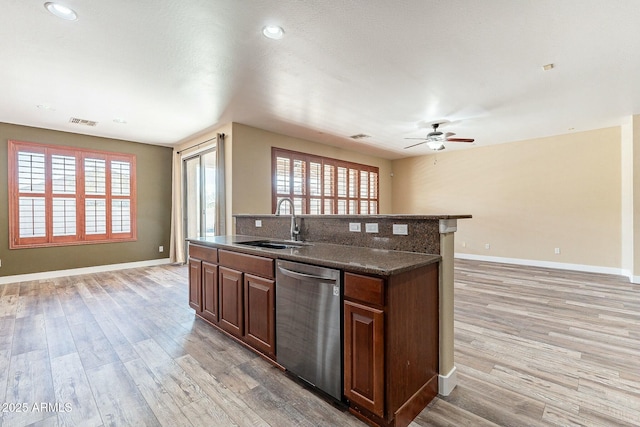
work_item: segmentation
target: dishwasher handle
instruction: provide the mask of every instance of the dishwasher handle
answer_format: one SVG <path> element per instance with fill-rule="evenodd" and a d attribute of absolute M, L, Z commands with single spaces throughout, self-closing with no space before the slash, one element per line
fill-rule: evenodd
<path fill-rule="evenodd" d="M 297 272 L 278 266 L 279 271 L 283 274 L 290 277 L 298 279 L 307 280 L 319 280 L 324 281 L 335 282 L 338 280 L 331 278 L 310 274 L 305 273 Z"/>

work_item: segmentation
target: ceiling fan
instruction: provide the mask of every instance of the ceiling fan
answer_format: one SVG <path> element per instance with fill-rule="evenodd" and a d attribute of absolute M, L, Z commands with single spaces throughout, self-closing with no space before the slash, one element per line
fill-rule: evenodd
<path fill-rule="evenodd" d="M 474 139 L 464 138 L 452 138 L 456 133 L 448 132 L 444 133 L 440 131 L 438 131 L 438 127 L 442 124 L 447 122 L 437 122 L 432 124 L 433 131 L 427 134 L 426 138 L 404 138 L 407 139 L 416 139 L 423 140 L 420 142 L 403 148 L 407 149 L 426 143 L 428 147 L 435 151 L 439 151 L 445 149 L 444 142 L 461 142 L 470 143 L 474 142 Z"/>

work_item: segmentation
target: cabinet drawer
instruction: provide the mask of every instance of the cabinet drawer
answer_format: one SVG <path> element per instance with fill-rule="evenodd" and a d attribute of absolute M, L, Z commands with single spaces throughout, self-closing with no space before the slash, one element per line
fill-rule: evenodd
<path fill-rule="evenodd" d="M 218 263 L 218 250 L 214 248 L 210 248 L 191 244 L 189 244 L 189 257 L 198 259 L 206 261 L 213 263 Z"/>
<path fill-rule="evenodd" d="M 220 249 L 218 253 L 219 264 L 228 267 L 247 273 L 254 274 L 262 277 L 274 279 L 274 261 L 273 259 L 224 250 Z"/>
<path fill-rule="evenodd" d="M 345 298 L 348 298 L 382 306 L 384 303 L 384 283 L 383 279 L 350 273 L 345 273 L 344 294 Z"/>

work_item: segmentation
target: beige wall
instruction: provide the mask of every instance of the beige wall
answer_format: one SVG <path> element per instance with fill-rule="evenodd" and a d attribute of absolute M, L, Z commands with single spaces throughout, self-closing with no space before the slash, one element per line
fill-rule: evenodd
<path fill-rule="evenodd" d="M 455 252 L 484 256 L 585 265 L 621 269 L 621 131 L 618 127 L 456 151 L 446 151 L 431 155 L 392 161 L 266 131 L 237 123 L 232 123 L 186 142 L 181 148 L 215 136 L 218 131 L 226 134 L 227 195 L 227 231 L 234 232 L 231 214 L 249 213 L 262 214 L 271 213 L 271 146 L 378 166 L 380 170 L 380 213 L 417 214 L 473 214 L 473 219 L 459 221 L 455 244 Z M 554 254 L 554 248 L 560 248 L 560 255 Z"/>
<path fill-rule="evenodd" d="M 640 222 L 637 218 L 640 211 L 640 114 L 626 118 L 621 127 L 621 171 L 622 181 L 621 185 L 622 199 L 622 267 L 624 274 L 628 275 L 633 283 L 640 283 Z"/>
<path fill-rule="evenodd" d="M 455 252 L 477 255 L 617 268 L 621 267 L 621 164 L 620 127 L 585 132 L 442 153 L 393 161 L 393 213 L 422 214 L 429 213 L 472 214 L 474 219 L 458 221 Z M 553 248 L 561 248 L 561 254 L 555 256 Z"/>
<path fill-rule="evenodd" d="M 380 213 L 391 213 L 391 161 L 335 147 L 286 136 L 240 124 L 234 122 L 232 132 L 233 141 L 232 146 L 233 165 L 232 176 L 232 189 L 233 195 L 232 208 L 233 214 L 267 214 L 272 213 L 271 200 L 271 147 L 277 147 L 343 160 L 379 167 L 380 177 Z"/>
<path fill-rule="evenodd" d="M 213 140 L 186 153 L 192 153 L 214 144 L 216 133 L 225 133 L 226 201 L 226 213 L 227 234 L 232 234 L 235 230 L 232 214 L 272 214 L 271 199 L 271 147 L 277 147 L 380 167 L 380 213 L 391 213 L 391 161 L 335 147 L 283 135 L 237 123 L 230 123 L 187 140 L 176 147 L 176 152 L 209 140 Z"/>

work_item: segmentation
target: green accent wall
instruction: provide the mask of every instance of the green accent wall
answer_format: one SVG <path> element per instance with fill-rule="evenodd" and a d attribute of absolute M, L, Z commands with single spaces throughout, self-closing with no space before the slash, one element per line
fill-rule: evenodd
<path fill-rule="evenodd" d="M 170 227 L 172 184 L 172 148 L 90 136 L 9 124 L 0 123 L 0 276 L 5 276 L 143 261 L 165 258 L 169 258 Z M 131 242 L 77 245 L 57 247 L 9 250 L 8 171 L 7 140 L 14 140 L 135 154 L 137 173 L 137 241 Z M 164 252 L 159 253 L 159 246 L 164 246 Z"/>

